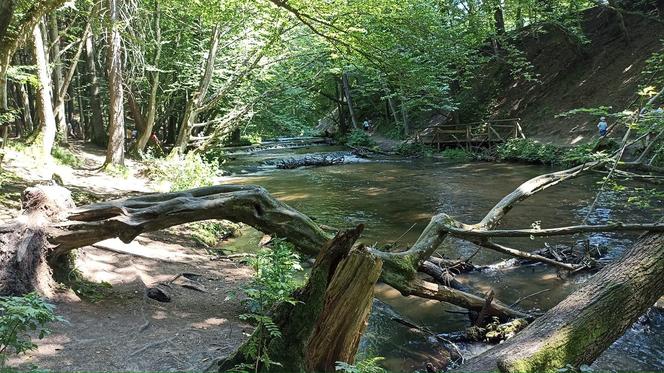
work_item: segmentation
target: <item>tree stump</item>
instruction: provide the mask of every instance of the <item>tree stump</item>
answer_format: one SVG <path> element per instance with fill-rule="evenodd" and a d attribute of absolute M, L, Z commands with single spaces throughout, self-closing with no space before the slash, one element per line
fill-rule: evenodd
<path fill-rule="evenodd" d="M 366 327 L 373 300 L 374 286 L 380 275 L 382 268 L 382 262 L 366 251 L 363 247 L 353 249 L 350 253 L 340 264 L 334 275 L 326 292 L 325 304 L 308 343 L 306 354 L 306 363 L 307 371 L 318 372 L 334 372 L 337 360 L 353 364 L 360 340 Z"/>
<path fill-rule="evenodd" d="M 53 271 L 48 261 L 51 247 L 48 241 L 48 227 L 62 220 L 63 213 L 75 207 L 71 194 L 67 189 L 56 185 L 43 185 L 27 188 L 21 195 L 23 212 L 20 216 L 7 225 L 0 226 L 0 295 L 22 295 L 33 291 L 37 291 L 44 295 L 52 295 L 55 283 L 53 279 Z M 68 263 L 62 262 L 64 268 Z"/>
<path fill-rule="evenodd" d="M 327 371 L 334 371 L 334 362 L 341 361 L 352 362 L 371 307 L 373 296 L 373 287 L 380 273 L 382 262 L 363 247 L 350 250 L 364 228 L 360 224 L 357 228 L 340 233 L 325 246 L 317 258 L 307 283 L 293 294 L 296 304 L 286 303 L 278 305 L 272 313 L 272 319 L 279 328 L 282 337 L 261 339 L 270 334 L 258 329 L 234 354 L 220 362 L 218 368 L 221 372 L 231 370 L 241 365 L 258 366 L 258 370 L 266 371 L 271 368 L 256 361 L 255 345 L 266 346 L 266 353 L 271 361 L 279 363 L 278 371 L 291 372 L 309 371 L 308 365 Z"/>

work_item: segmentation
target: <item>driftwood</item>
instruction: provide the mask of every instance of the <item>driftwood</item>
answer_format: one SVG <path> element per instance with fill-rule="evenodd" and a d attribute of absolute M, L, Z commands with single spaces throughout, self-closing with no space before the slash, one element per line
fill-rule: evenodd
<path fill-rule="evenodd" d="M 297 158 L 291 158 L 282 160 L 276 163 L 276 169 L 293 169 L 301 167 L 309 166 L 318 167 L 336 165 L 343 164 L 345 161 L 345 157 L 341 156 L 327 155 L 323 154 L 323 155 L 312 156 L 308 156 Z"/>

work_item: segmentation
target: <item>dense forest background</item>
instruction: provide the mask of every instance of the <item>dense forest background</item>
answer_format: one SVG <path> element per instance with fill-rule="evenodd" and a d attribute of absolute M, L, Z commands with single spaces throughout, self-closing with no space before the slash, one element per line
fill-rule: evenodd
<path fill-rule="evenodd" d="M 661 83 L 661 4 L 654 0 L 609 2 L 524 0 L 490 1 L 369 1 L 362 2 L 234 1 L 23 1 L 4 1 L 1 27 L 2 125 L 11 137 L 41 139 L 47 155 L 56 132 L 58 146 L 66 146 L 69 137 L 89 140 L 109 148 L 108 163 L 123 164 L 126 137 L 135 139 L 126 145 L 126 151 L 138 155 L 153 146 L 157 152 L 196 150 L 203 153 L 220 144 L 248 142 L 280 135 L 318 134 L 333 124 L 342 134 L 368 120 L 390 137 L 403 138 L 428 125 L 448 122 L 465 123 L 483 119 L 521 117 L 527 136 L 564 143 L 587 141 L 594 130 L 596 116 L 579 115 L 560 120 L 556 115 L 578 108 L 599 108 L 603 115 L 619 111 L 635 97 L 637 87 Z"/>

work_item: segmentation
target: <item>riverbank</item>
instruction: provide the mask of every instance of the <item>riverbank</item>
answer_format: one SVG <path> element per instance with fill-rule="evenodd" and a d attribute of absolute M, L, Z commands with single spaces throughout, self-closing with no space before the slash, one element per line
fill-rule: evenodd
<path fill-rule="evenodd" d="M 238 317 L 245 311 L 236 294 L 240 294 L 243 284 L 251 278 L 252 270 L 229 261 L 211 260 L 212 256 L 194 240 L 186 226 L 143 235 L 129 245 L 115 239 L 79 249 L 76 258 L 77 277 L 76 292 L 64 288 L 50 300 L 56 307 L 55 312 L 66 320 L 52 325 L 53 334 L 35 342 L 38 348 L 23 355 L 10 357 L 7 366 L 19 369 L 44 369 L 58 371 L 204 371 L 217 358 L 230 354 L 245 340 L 252 327 Z M 104 150 L 87 144 L 75 144 L 71 150 L 78 161 L 75 167 L 54 162 L 47 168 L 36 168 L 34 159 L 19 151 L 7 149 L 0 177 L 1 223 L 19 215 L 20 193 L 28 186 L 51 182 L 53 174 L 70 190 L 77 205 L 155 191 L 156 184 L 142 176 L 143 164 L 127 159 L 127 169 L 121 176 L 98 171 L 104 159 Z M 170 283 L 172 297 L 170 303 L 161 303 L 147 297 L 146 289 L 160 283 Z M 183 286 L 175 277 L 183 273 L 199 274 L 197 282 L 204 291 L 197 291 Z"/>

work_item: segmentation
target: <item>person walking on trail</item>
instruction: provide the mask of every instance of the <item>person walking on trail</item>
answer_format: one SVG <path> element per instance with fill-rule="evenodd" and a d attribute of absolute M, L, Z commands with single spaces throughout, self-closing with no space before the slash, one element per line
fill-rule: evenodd
<path fill-rule="evenodd" d="M 365 131 L 369 131 L 370 127 L 369 121 L 368 120 L 364 120 L 363 125 L 363 130 Z"/>
<path fill-rule="evenodd" d="M 608 125 L 605 117 L 601 117 L 600 120 L 600 121 L 597 126 L 599 130 L 599 133 L 601 137 L 605 136 L 607 133 Z"/>

